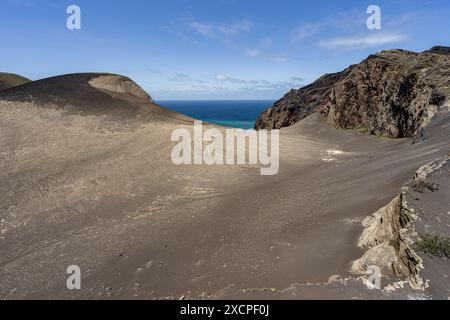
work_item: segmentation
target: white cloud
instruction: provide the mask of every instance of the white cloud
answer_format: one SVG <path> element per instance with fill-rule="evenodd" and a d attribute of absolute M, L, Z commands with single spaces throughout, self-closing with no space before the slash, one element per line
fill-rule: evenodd
<path fill-rule="evenodd" d="M 358 27 L 365 26 L 366 19 L 365 15 L 358 12 L 352 11 L 350 12 L 346 12 L 336 13 L 331 16 L 327 16 L 319 20 L 311 22 L 306 22 L 302 24 L 293 30 L 291 40 L 292 43 L 300 42 L 307 39 L 312 38 L 320 34 L 325 33 L 331 30 L 340 31 L 353 30 Z"/>
<path fill-rule="evenodd" d="M 238 22 L 226 25 L 219 25 L 218 29 L 223 35 L 227 36 L 231 36 L 236 35 L 242 32 L 249 31 L 251 28 L 251 23 L 247 20 L 243 20 Z"/>
<path fill-rule="evenodd" d="M 318 23 L 316 24 L 305 24 L 295 30 L 292 38 L 292 42 L 298 42 L 310 37 L 311 37 L 317 34 L 323 26 L 324 23 Z"/>
<path fill-rule="evenodd" d="M 203 36 L 212 39 L 221 39 L 226 42 L 230 37 L 235 36 L 243 32 L 250 31 L 252 25 L 250 21 L 246 20 L 236 22 L 227 24 L 221 23 L 223 24 L 205 23 L 195 21 L 190 23 L 189 25 L 194 31 Z"/>
<path fill-rule="evenodd" d="M 211 38 L 216 38 L 216 35 L 215 28 L 213 25 L 200 23 L 198 22 L 192 22 L 190 25 L 191 28 L 203 36 Z"/>
<path fill-rule="evenodd" d="M 214 78 L 221 84 L 221 88 L 226 83 L 231 84 L 233 90 L 248 91 L 257 90 L 255 91 L 278 90 L 287 90 L 298 87 L 302 86 L 304 84 L 304 80 L 299 77 L 292 77 L 286 81 L 279 81 L 257 80 L 248 80 L 231 77 L 227 75 L 223 74 L 216 74 Z"/>
<path fill-rule="evenodd" d="M 396 34 L 379 33 L 375 34 L 371 34 L 363 36 L 342 37 L 325 40 L 319 42 L 319 45 L 324 48 L 333 49 L 345 49 L 343 50 L 368 48 L 407 41 L 408 37 L 403 34 Z"/>
<path fill-rule="evenodd" d="M 217 81 L 221 81 L 222 82 L 227 80 L 228 78 L 229 77 L 223 74 L 217 74 L 215 77 L 215 78 Z"/>
<path fill-rule="evenodd" d="M 205 97 L 217 99 L 230 99 L 230 97 L 242 99 L 253 98 L 257 97 L 260 98 L 275 99 L 282 95 L 287 91 L 293 88 L 301 87 L 304 83 L 302 78 L 296 77 L 292 77 L 285 80 L 276 81 L 262 80 L 249 80 L 237 78 L 221 73 L 215 75 L 203 84 L 187 83 L 180 83 L 180 86 L 175 86 L 168 89 L 152 91 L 153 96 L 157 96 L 160 100 L 177 98 L 182 99 L 190 98 L 195 99 L 199 98 L 204 99 Z"/>
<path fill-rule="evenodd" d="M 176 82 L 182 83 L 189 82 L 193 81 L 192 80 L 192 78 L 187 74 L 177 72 L 175 75 L 168 79 L 171 81 Z"/>
<path fill-rule="evenodd" d="M 240 79 L 228 76 L 229 75 L 222 74 L 218 74 L 215 76 L 215 80 L 220 82 L 223 83 L 225 82 L 237 84 L 243 84 L 249 82 L 246 80 Z"/>

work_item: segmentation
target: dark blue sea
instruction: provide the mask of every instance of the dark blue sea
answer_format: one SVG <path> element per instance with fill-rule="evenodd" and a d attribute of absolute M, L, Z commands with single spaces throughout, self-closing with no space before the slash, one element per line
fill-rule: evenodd
<path fill-rule="evenodd" d="M 158 104 L 172 110 L 196 119 L 211 123 L 229 127 L 248 129 L 253 128 L 255 121 L 261 113 L 272 106 L 275 101 L 271 100 L 261 100 L 257 101 L 253 100 L 227 100 L 225 101 L 157 101 Z"/>

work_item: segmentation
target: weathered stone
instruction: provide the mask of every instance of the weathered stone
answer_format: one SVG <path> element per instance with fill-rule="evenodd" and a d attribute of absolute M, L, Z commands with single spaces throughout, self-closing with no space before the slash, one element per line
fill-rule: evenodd
<path fill-rule="evenodd" d="M 450 94 L 450 48 L 442 47 L 437 47 L 422 53 L 417 53 L 401 50 L 391 50 L 372 55 L 359 64 L 351 66 L 342 72 L 323 76 L 315 82 L 301 89 L 291 91 L 271 108 L 263 113 L 255 123 L 255 129 L 276 129 L 289 126 L 297 122 L 315 112 L 319 112 L 335 127 L 345 129 L 358 129 L 372 134 L 397 138 L 417 136 L 430 121 Z"/>

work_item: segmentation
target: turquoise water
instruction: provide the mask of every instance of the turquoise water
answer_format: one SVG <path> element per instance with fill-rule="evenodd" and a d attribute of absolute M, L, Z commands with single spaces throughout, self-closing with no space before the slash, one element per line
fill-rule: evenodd
<path fill-rule="evenodd" d="M 172 110 L 186 115 L 193 118 L 207 122 L 224 126 L 236 128 L 249 129 L 253 128 L 255 121 L 261 113 L 272 106 L 274 102 L 273 100 L 228 100 L 224 101 L 157 101 L 158 104 Z"/>

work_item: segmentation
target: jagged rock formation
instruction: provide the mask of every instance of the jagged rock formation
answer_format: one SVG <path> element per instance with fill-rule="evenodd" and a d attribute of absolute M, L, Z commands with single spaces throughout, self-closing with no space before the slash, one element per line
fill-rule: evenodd
<path fill-rule="evenodd" d="M 317 111 L 329 97 L 334 85 L 343 78 L 343 73 L 336 73 L 324 75 L 315 82 L 298 90 L 293 89 L 280 100 L 274 104 L 274 106 L 260 115 L 255 124 L 255 129 L 277 129 L 290 126 Z"/>
<path fill-rule="evenodd" d="M 7 73 L 0 72 L 0 91 L 6 90 L 16 86 L 18 86 L 29 82 L 32 81 L 26 78 L 15 74 Z"/>
<path fill-rule="evenodd" d="M 370 56 L 359 64 L 351 66 L 345 70 L 335 74 L 325 75 L 312 84 L 298 90 L 293 90 L 280 100 L 270 109 L 264 112 L 255 123 L 255 129 L 276 129 L 289 126 L 315 112 L 319 112 L 335 127 L 345 129 L 356 129 L 374 134 L 398 138 L 416 136 L 429 122 L 450 95 L 450 48 L 444 47 L 436 47 L 422 53 L 418 53 L 402 50 L 389 50 Z"/>
<path fill-rule="evenodd" d="M 411 242 L 409 235 L 409 227 L 411 222 L 417 219 L 415 213 L 408 207 L 403 193 L 407 189 L 403 189 L 402 194 L 392 200 L 389 204 L 378 211 L 372 216 L 367 218 L 363 221 L 364 231 L 359 241 L 359 246 L 369 249 L 362 257 L 354 262 L 352 266 L 352 271 L 356 273 L 364 273 L 370 265 L 375 265 L 383 268 L 383 273 L 387 274 L 391 273 L 397 276 L 403 276 L 408 278 L 414 288 L 418 288 L 422 287 L 424 283 L 419 273 L 423 267 L 421 258 L 410 248 Z"/>

